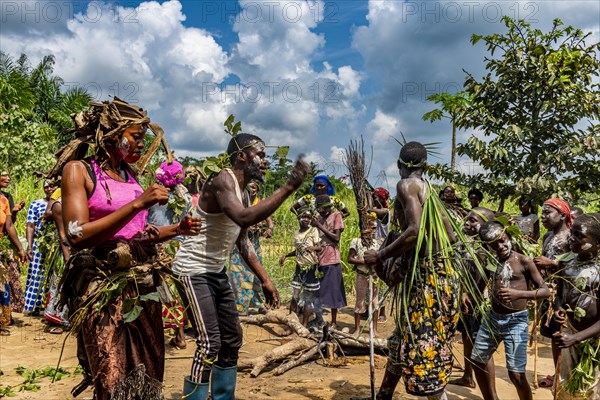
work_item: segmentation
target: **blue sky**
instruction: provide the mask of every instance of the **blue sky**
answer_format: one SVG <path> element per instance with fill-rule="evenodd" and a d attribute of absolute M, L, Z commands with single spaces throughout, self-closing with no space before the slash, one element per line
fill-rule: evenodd
<path fill-rule="evenodd" d="M 440 161 L 449 161 L 450 126 L 445 122 L 423 123 L 421 116 L 434 107 L 425 97 L 438 91 L 459 91 L 464 81 L 464 69 L 480 77 L 484 72 L 485 44 L 470 45 L 471 34 L 489 34 L 505 30 L 499 19 L 504 15 L 522 18 L 538 29 L 548 30 L 554 17 L 592 33 L 594 42 L 599 38 L 600 5 L 595 1 L 401 1 L 397 0 L 303 1 L 118 1 L 114 2 L 1 0 L 0 49 L 16 57 L 23 51 L 35 62 L 50 53 L 56 56 L 55 72 L 70 85 L 84 86 L 101 101 L 115 95 L 144 107 L 155 122 L 161 124 L 176 155 L 204 156 L 225 150 L 227 139 L 221 124 L 231 112 L 243 122 L 244 130 L 261 136 L 271 145 L 290 145 L 292 156 L 302 153 L 323 166 L 330 174 L 345 175 L 338 153 L 361 134 L 373 149 L 372 181 L 384 170 L 391 185 L 397 178 L 395 163 L 399 148 L 392 136 L 427 142 L 442 141 Z M 477 132 L 460 132 L 460 142 Z M 474 168 L 467 160 L 462 160 L 461 168 Z"/>

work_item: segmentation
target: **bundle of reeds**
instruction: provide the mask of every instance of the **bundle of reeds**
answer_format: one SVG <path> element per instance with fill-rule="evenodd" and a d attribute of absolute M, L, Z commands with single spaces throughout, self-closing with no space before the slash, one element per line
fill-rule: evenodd
<path fill-rule="evenodd" d="M 359 225 L 361 232 L 368 227 L 368 210 L 371 204 L 371 197 L 368 189 L 370 186 L 367 181 L 367 176 L 369 175 L 372 158 L 372 153 L 367 165 L 366 161 L 364 140 L 361 135 L 360 140 L 351 140 L 345 151 L 344 163 L 349 172 L 349 176 L 355 196 L 357 205 L 357 209 L 359 216 Z"/>

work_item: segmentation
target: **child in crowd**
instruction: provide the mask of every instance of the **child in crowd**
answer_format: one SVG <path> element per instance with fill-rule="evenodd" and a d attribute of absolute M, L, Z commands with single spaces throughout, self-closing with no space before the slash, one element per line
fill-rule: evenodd
<path fill-rule="evenodd" d="M 529 238 L 534 242 L 538 242 L 540 235 L 540 222 L 536 210 L 538 209 L 533 204 L 532 200 L 526 196 L 521 196 L 518 201 L 518 204 L 521 214 L 514 216 L 517 225 L 523 234 Z"/>
<path fill-rule="evenodd" d="M 479 232 L 480 237 L 487 245 L 492 253 L 496 256 L 497 268 L 492 278 L 491 295 L 491 307 L 478 330 L 471 357 L 475 368 L 476 379 L 485 400 L 495 399 L 490 387 L 485 367 L 502 340 L 505 344 L 507 368 L 510 380 L 515 386 L 521 400 L 532 400 L 532 392 L 526 377 L 528 330 L 528 314 L 527 301 L 549 297 L 550 292 L 541 275 L 530 258 L 513 250 L 511 245 L 510 238 L 506 232 L 503 225 L 495 221 L 489 221 L 482 225 Z M 528 290 L 531 284 L 535 286 L 536 290 Z"/>
<path fill-rule="evenodd" d="M 339 243 L 344 226 L 341 213 L 337 211 L 333 211 L 333 204 L 328 195 L 318 195 L 315 201 L 317 211 L 321 217 L 312 219 L 312 225 L 316 227 L 320 232 L 321 244 L 323 248 L 319 255 L 319 269 L 322 274 L 320 284 L 319 297 L 323 307 L 331 308 L 331 324 L 334 329 L 337 321 L 337 309 L 346 306 L 346 299 L 341 266 Z"/>
<path fill-rule="evenodd" d="M 370 220 L 371 223 L 369 227 L 361 232 L 361 237 L 352 239 L 350 246 L 348 257 L 348 263 L 356 265 L 356 301 L 354 311 L 354 316 L 355 324 L 353 333 L 358 337 L 360 334 L 360 323 L 361 315 L 366 313 L 368 310 L 367 304 L 369 293 L 371 294 L 371 302 L 374 312 L 373 317 L 373 325 L 374 335 L 377 336 L 377 328 L 378 314 L 376 307 L 379 294 L 379 289 L 377 285 L 377 277 L 374 270 L 374 266 L 365 264 L 363 258 L 365 250 L 379 250 L 384 240 L 383 238 L 376 238 L 377 226 L 376 217 Z M 371 276 L 371 287 L 369 287 L 369 276 Z"/>
<path fill-rule="evenodd" d="M 534 262 L 542 274 L 549 285 L 553 287 L 554 281 L 553 276 L 557 270 L 558 264 L 557 257 L 570 251 L 568 239 L 572 222 L 571 210 L 568 203 L 563 200 L 556 198 L 551 198 L 544 202 L 542 209 L 542 215 L 541 219 L 543 226 L 549 231 L 543 236 L 542 251 L 542 256 L 534 257 Z M 540 313 L 541 317 L 540 328 L 541 335 L 547 338 L 552 338 L 554 333 L 558 331 L 559 327 L 549 309 L 549 300 L 542 300 L 540 307 Z M 538 381 L 540 387 L 552 387 L 554 375 L 548 375 Z M 559 350 L 552 341 L 552 351 L 554 366 L 557 362 Z"/>
<path fill-rule="evenodd" d="M 600 213 L 589 213 L 578 217 L 574 222 L 571 229 L 570 243 L 573 254 L 562 257 L 559 266 L 559 276 L 563 279 L 558 279 L 557 294 L 555 298 L 556 322 L 564 327 L 562 331 L 554 332 L 554 341 L 561 350 L 562 358 L 558 399 L 600 399 L 600 364 L 597 353 L 600 330 Z M 574 372 L 578 370 L 584 374 L 587 381 L 580 385 L 576 382 L 578 378 Z"/>
<path fill-rule="evenodd" d="M 296 257 L 296 270 L 292 281 L 293 295 L 289 310 L 298 314 L 301 294 L 303 290 L 304 302 L 302 314 L 302 324 L 307 328 L 311 313 L 314 312 L 316 316 L 316 322 L 319 327 L 323 324 L 322 311 L 318 293 L 320 288 L 320 283 L 316 275 L 318 268 L 318 253 L 323 249 L 320 245 L 320 238 L 319 231 L 311 223 L 313 216 L 312 212 L 306 207 L 298 213 L 299 228 L 294 234 L 295 250 L 281 257 L 279 262 L 282 267 L 287 257 Z"/>
<path fill-rule="evenodd" d="M 465 365 L 463 375 L 459 378 L 449 381 L 450 384 L 468 387 L 475 388 L 475 382 L 473 369 L 473 365 L 470 360 L 474 341 L 481 323 L 482 316 L 479 308 L 473 305 L 473 294 L 463 288 L 464 292 L 461 298 L 463 316 L 458 324 L 457 329 L 461 333 L 463 345 L 464 361 Z M 481 226 L 494 219 L 495 215 L 493 211 L 482 207 L 475 207 L 470 210 L 464 223 L 463 231 L 468 241 L 468 245 L 472 246 L 480 265 L 487 265 L 487 253 L 476 239 L 478 237 Z M 461 256 L 465 258 L 465 265 L 480 293 L 484 293 L 490 277 L 490 271 L 486 270 L 485 276 L 477 268 L 471 257 L 469 252 L 465 251 Z M 494 362 L 491 356 L 486 366 L 488 383 L 491 391 L 496 397 Z"/>

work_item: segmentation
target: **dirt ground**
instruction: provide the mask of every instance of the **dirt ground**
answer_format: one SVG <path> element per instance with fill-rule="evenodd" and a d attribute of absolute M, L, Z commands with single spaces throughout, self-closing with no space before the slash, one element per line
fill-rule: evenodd
<path fill-rule="evenodd" d="M 363 356 L 349 357 L 347 366 L 333 368 L 323 366 L 316 362 L 305 364 L 275 378 L 268 369 L 256 378 L 251 378 L 248 372 L 239 372 L 237 381 L 236 398 L 240 400 L 251 399 L 305 399 L 318 400 L 333 399 L 340 400 L 358 396 L 369 396 L 370 392 L 368 356 Z M 16 399 L 62 400 L 72 398 L 69 390 L 81 380 L 81 375 L 76 375 L 51 383 L 50 378 L 42 377 L 39 381 L 42 390 L 17 392 L 24 379 L 14 371 L 20 364 L 35 369 L 56 366 L 66 334 L 58 335 L 45 333 L 42 319 L 14 314 L 16 324 L 12 326 L 12 336 L 0 338 L 0 369 L 3 374 L 0 378 L 0 387 L 15 386 Z M 195 344 L 190 340 L 186 349 L 178 349 L 168 346 L 166 352 L 165 399 L 180 399 L 184 375 L 188 375 Z M 239 355 L 241 359 L 255 357 L 280 343 L 278 334 L 283 331 L 283 326 L 271 325 L 265 328 L 244 325 L 244 344 Z M 498 394 L 502 400 L 518 399 L 515 389 L 508 379 L 502 346 L 495 356 Z M 538 376 L 545 376 L 553 372 L 549 341 L 539 343 Z M 448 385 L 447 389 L 448 399 L 481 399 L 480 390 Z M 69 336 L 66 340 L 61 366 L 73 371 L 78 362 L 75 356 L 75 339 Z M 338 322 L 339 329 L 353 326 L 352 309 L 348 307 L 340 311 Z M 384 356 L 376 355 L 376 381 L 378 385 L 383 377 L 385 362 Z M 553 398 L 549 389 L 539 388 L 533 390 L 535 400 L 545 400 Z M 529 382 L 533 382 L 534 354 L 530 347 L 527 374 Z M 388 335 L 394 327 L 390 318 L 380 329 L 382 335 Z M 403 385 L 399 385 L 395 399 L 415 399 L 405 394 Z M 454 346 L 458 362 L 462 364 L 462 345 L 458 343 Z M 77 399 L 90 399 L 93 393 L 89 389 Z M 452 377 L 458 377 L 463 373 L 456 369 Z"/>

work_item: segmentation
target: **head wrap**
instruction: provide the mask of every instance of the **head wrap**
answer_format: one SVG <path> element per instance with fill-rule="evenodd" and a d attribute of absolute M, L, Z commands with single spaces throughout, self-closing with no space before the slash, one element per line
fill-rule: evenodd
<path fill-rule="evenodd" d="M 166 141 L 163 136 L 164 132 L 159 125 L 151 122 L 146 111 L 139 107 L 130 104 L 115 97 L 113 101 L 97 102 L 91 102 L 89 109 L 72 116 L 75 128 L 68 130 L 66 134 L 75 134 L 76 138 L 57 152 L 57 161 L 51 171 L 46 174 L 47 178 L 56 178 L 60 175 L 65 164 L 72 160 L 84 159 L 91 144 L 94 148 L 94 154 L 98 154 L 100 150 L 107 152 L 107 147 L 108 142 L 116 140 L 130 127 L 134 125 L 141 125 L 148 126 L 155 135 L 155 139 L 146 152 L 137 163 L 139 174 L 143 172 L 152 156 L 161 144 L 165 147 L 167 161 L 171 163 L 174 159 Z"/>
<path fill-rule="evenodd" d="M 165 161 L 156 169 L 155 174 L 157 181 L 166 187 L 173 187 L 184 181 L 185 175 L 183 167 L 178 161 L 174 161 L 170 164 L 166 161 Z"/>
<path fill-rule="evenodd" d="M 571 213 L 569 204 L 565 201 L 561 199 L 557 198 L 550 198 L 543 203 L 544 205 L 548 205 L 556 209 L 560 212 L 566 214 L 566 220 L 565 220 L 567 228 L 570 230 L 573 219 Z"/>
<path fill-rule="evenodd" d="M 380 187 L 374 189 L 374 195 L 378 197 L 383 200 L 383 204 L 387 209 L 388 205 L 387 200 L 389 199 L 390 195 L 389 191 L 384 188 Z"/>
<path fill-rule="evenodd" d="M 335 195 L 335 190 L 333 185 L 327 176 L 323 175 L 318 175 L 320 176 L 316 176 L 313 180 L 313 184 L 311 188 L 311 193 L 316 195 L 316 189 L 315 184 L 317 181 L 321 181 L 325 183 L 327 187 L 327 192 L 325 193 L 329 196 Z"/>

